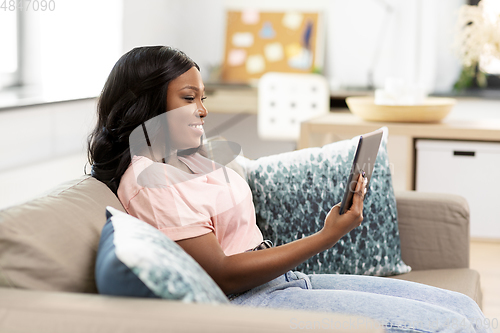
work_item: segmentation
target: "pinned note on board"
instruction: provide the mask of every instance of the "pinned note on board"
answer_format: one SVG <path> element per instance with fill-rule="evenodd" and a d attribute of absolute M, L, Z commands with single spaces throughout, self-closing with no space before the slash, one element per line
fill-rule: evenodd
<path fill-rule="evenodd" d="M 299 29 L 302 24 L 303 19 L 303 15 L 301 13 L 297 12 L 288 12 L 284 14 L 282 21 L 283 26 L 292 30 L 296 30 Z"/>
<path fill-rule="evenodd" d="M 317 12 L 286 11 L 280 12 L 265 12 L 252 9 L 238 11 L 227 11 L 226 39 L 223 64 L 221 73 L 223 81 L 232 82 L 247 82 L 259 78 L 265 73 L 271 71 L 277 72 L 308 73 L 321 71 L 323 66 L 324 48 L 324 31 L 321 13 Z"/>
<path fill-rule="evenodd" d="M 270 62 L 274 62 L 282 60 L 284 56 L 283 46 L 280 42 L 276 42 L 274 43 L 270 43 L 265 46 L 264 51 L 266 59 Z"/>
<path fill-rule="evenodd" d="M 264 22 L 262 27 L 260 31 L 259 32 L 259 36 L 264 39 L 273 39 L 276 35 L 276 33 L 271 22 L 269 21 L 265 21 L 267 22 Z"/>
<path fill-rule="evenodd" d="M 239 33 L 234 33 L 232 37 L 232 45 L 236 47 L 248 47 L 252 46 L 254 42 L 254 35 L 248 32 L 237 32 Z"/>
<path fill-rule="evenodd" d="M 302 47 L 300 43 L 296 42 L 292 43 L 291 43 L 286 46 L 286 53 L 288 60 L 297 56 L 301 53 Z"/>
<path fill-rule="evenodd" d="M 244 64 L 247 57 L 247 53 L 246 50 L 242 49 L 231 49 L 229 53 L 228 58 L 228 62 L 230 66 L 239 66 Z"/>
<path fill-rule="evenodd" d="M 243 10 L 241 14 L 241 20 L 244 24 L 251 25 L 259 23 L 260 17 L 259 11 L 254 9 L 245 9 L 247 10 Z"/>
<path fill-rule="evenodd" d="M 263 72 L 265 68 L 265 62 L 263 56 L 259 54 L 257 55 L 252 55 L 247 58 L 246 64 L 246 68 L 249 74 L 259 73 Z"/>

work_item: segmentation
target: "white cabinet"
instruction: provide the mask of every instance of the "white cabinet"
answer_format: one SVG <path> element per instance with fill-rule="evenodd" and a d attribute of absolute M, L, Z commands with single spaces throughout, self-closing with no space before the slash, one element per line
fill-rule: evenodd
<path fill-rule="evenodd" d="M 451 193 L 460 195 L 466 198 L 469 204 L 471 221 L 471 237 L 480 238 L 493 238 L 500 239 L 500 143 L 486 142 L 434 140 L 427 140 L 419 139 L 416 143 L 416 180 L 415 187 L 417 191 L 430 192 Z"/>

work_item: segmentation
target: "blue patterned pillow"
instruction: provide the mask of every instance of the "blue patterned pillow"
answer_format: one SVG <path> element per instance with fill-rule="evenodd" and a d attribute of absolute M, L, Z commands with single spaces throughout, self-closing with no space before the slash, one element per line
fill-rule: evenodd
<path fill-rule="evenodd" d="M 272 240 L 277 245 L 284 244 L 311 234 L 321 229 L 325 218 L 331 207 L 342 200 L 348 176 L 359 137 L 329 144 L 319 148 L 311 148 L 244 161 L 249 185 L 252 190 L 257 217 L 257 222 L 265 238 Z M 311 258 L 296 268 L 306 273 L 332 273 L 386 276 L 409 272 L 411 268 L 402 261 L 401 257 L 396 204 L 387 152 L 387 128 L 384 128 L 384 133 L 365 200 L 363 213 L 364 219 L 361 225 L 344 236 L 330 249 Z"/>
<path fill-rule="evenodd" d="M 101 294 L 135 297 L 150 297 L 179 300 L 186 302 L 215 303 L 228 303 L 228 299 L 219 287 L 194 259 L 184 252 L 182 248 L 155 228 L 144 222 L 111 207 L 107 207 L 107 214 L 108 220 L 102 231 L 96 263 L 95 277 L 98 290 Z"/>

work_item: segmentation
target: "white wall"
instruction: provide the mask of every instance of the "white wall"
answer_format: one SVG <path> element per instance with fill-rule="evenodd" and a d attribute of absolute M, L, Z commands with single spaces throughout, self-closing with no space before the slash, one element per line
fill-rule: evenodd
<path fill-rule="evenodd" d="M 454 36 L 456 29 L 455 23 L 458 16 L 458 8 L 465 3 L 463 0 L 449 0 L 445 1 L 435 1 L 435 5 L 439 14 L 448 12 L 451 15 L 438 15 L 437 25 L 436 30 L 439 36 L 436 42 L 436 52 L 437 56 L 436 65 L 436 72 L 435 83 L 436 91 L 440 92 L 444 92 L 448 91 L 459 77 L 461 65 L 456 55 L 455 47 L 455 38 Z"/>
<path fill-rule="evenodd" d="M 224 47 L 223 32 L 225 28 L 225 21 L 223 1 L 217 0 L 204 1 L 200 0 L 148 0 L 144 1 L 130 0 L 123 0 L 123 49 L 124 53 L 137 46 L 152 45 L 168 45 L 176 47 L 184 51 L 201 66 L 202 74 L 206 80 L 208 72 L 208 66 L 220 63 L 223 56 Z"/>
<path fill-rule="evenodd" d="M 95 122 L 96 99 L 86 99 L 82 100 L 47 104 L 0 111 L 0 150 L 2 158 L 0 160 L 0 209 L 15 204 L 28 200 L 37 196 L 65 181 L 71 180 L 83 175 L 86 158 L 86 139 Z"/>
<path fill-rule="evenodd" d="M 425 84 L 429 91 L 444 92 L 450 90 L 459 73 L 460 67 L 452 49 L 453 41 L 453 33 L 457 9 L 466 0 L 352 0 L 348 1 L 336 0 L 278 0 L 274 1 L 260 0 L 249 2 L 245 0 L 165 0 L 146 0 L 142 1 L 124 0 L 123 39 L 124 52 L 135 46 L 151 44 L 171 45 L 180 48 L 193 58 L 202 68 L 202 73 L 207 79 L 209 66 L 219 64 L 223 58 L 226 9 L 245 8 L 249 6 L 263 10 L 319 10 L 324 12 L 326 31 L 325 73 L 333 84 L 338 87 L 365 87 L 368 83 L 368 72 L 375 62 L 374 75 L 374 82 L 377 87 L 383 86 L 386 77 L 395 76 Z M 391 7 L 393 11 L 387 12 L 385 3 Z M 381 33 L 384 28 L 387 32 Z"/>

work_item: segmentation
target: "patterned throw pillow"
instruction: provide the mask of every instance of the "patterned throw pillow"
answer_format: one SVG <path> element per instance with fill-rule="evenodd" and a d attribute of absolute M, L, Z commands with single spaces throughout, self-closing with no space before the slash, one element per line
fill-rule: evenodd
<path fill-rule="evenodd" d="M 228 303 L 228 299 L 219 287 L 194 259 L 184 252 L 182 248 L 155 228 L 144 222 L 108 206 L 107 211 L 108 220 L 102 231 L 96 263 L 96 270 L 95 274 L 98 291 L 102 294 L 135 297 L 150 297 L 205 303 Z"/>
<path fill-rule="evenodd" d="M 329 144 L 319 148 L 311 148 L 244 161 L 248 182 L 252 190 L 258 224 L 265 238 L 271 240 L 277 245 L 287 243 L 319 231 L 323 226 L 325 217 L 334 204 L 341 202 L 359 137 Z M 396 204 L 387 152 L 387 128 L 384 128 L 384 133 L 365 200 L 363 212 L 364 219 L 360 227 L 356 228 L 344 236 L 330 249 L 314 256 L 296 268 L 305 273 L 332 273 L 386 276 L 409 272 L 411 268 L 402 261 L 401 257 Z"/>

